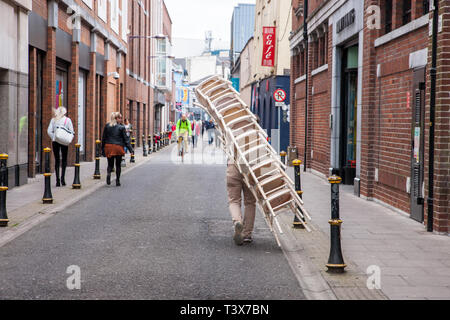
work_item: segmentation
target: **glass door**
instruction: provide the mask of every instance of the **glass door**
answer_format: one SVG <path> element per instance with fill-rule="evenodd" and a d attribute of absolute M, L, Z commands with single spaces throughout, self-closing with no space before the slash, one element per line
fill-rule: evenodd
<path fill-rule="evenodd" d="M 341 108 L 341 118 L 340 159 L 340 168 L 339 173 L 343 180 L 343 184 L 352 185 L 356 176 L 356 162 L 357 140 L 357 107 L 358 103 L 357 99 L 358 85 L 358 45 L 354 45 L 344 49 L 342 59 L 342 71 L 341 94 L 342 99 Z"/>
<path fill-rule="evenodd" d="M 78 143 L 81 144 L 80 150 L 81 154 L 84 154 L 85 138 L 85 98 L 86 78 L 84 72 L 79 71 L 78 90 Z"/>

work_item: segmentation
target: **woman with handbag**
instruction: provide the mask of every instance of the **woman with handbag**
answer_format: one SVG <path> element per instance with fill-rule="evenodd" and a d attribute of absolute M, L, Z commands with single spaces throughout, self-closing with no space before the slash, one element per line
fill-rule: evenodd
<path fill-rule="evenodd" d="M 54 116 L 51 120 L 48 128 L 47 132 L 49 136 L 52 140 L 52 147 L 55 160 L 56 186 L 57 187 L 66 185 L 65 180 L 65 174 L 67 163 L 68 146 L 72 141 L 74 136 L 74 132 L 73 125 L 71 119 L 65 116 L 67 112 L 66 108 L 62 106 L 58 108 L 53 110 Z M 60 164 L 62 164 L 61 177 L 60 176 Z"/>
<path fill-rule="evenodd" d="M 120 179 L 122 158 L 125 154 L 124 147 L 126 146 L 133 155 L 134 151 L 130 144 L 130 140 L 126 133 L 125 125 L 121 124 L 122 116 L 119 112 L 113 112 L 111 115 L 110 122 L 107 123 L 103 131 L 102 140 L 102 154 L 107 157 L 108 164 L 106 181 L 109 186 L 111 182 L 111 174 L 115 163 L 116 181 L 116 186 L 120 186 Z"/>

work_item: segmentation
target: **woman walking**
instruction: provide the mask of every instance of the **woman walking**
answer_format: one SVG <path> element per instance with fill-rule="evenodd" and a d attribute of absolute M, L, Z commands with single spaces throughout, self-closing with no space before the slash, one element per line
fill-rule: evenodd
<path fill-rule="evenodd" d="M 110 122 L 107 123 L 103 131 L 102 140 L 102 147 L 103 155 L 107 157 L 108 164 L 106 181 L 109 186 L 111 182 L 111 174 L 115 163 L 116 181 L 116 186 L 120 186 L 121 162 L 122 158 L 125 154 L 124 147 L 126 146 L 133 155 L 134 151 L 130 144 L 130 140 L 126 133 L 125 126 L 121 124 L 122 115 L 118 112 L 113 112 L 111 115 Z"/>
<path fill-rule="evenodd" d="M 52 140 L 52 147 L 55 160 L 56 187 L 64 186 L 66 185 L 65 178 L 65 174 L 67 163 L 68 146 L 72 140 L 74 135 L 74 131 L 73 126 L 71 119 L 65 116 L 67 112 L 66 108 L 62 106 L 58 108 L 53 110 L 54 116 L 51 120 L 48 128 L 47 132 L 49 136 Z M 68 137 L 67 140 L 63 140 L 59 134 L 57 136 L 57 130 L 63 131 L 64 137 Z M 60 165 L 62 165 L 61 176 L 60 175 Z M 70 134 L 72 135 L 70 138 Z"/>

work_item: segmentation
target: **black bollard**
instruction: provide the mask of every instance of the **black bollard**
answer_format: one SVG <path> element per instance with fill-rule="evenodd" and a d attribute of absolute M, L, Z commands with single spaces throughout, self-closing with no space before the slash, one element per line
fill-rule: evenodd
<path fill-rule="evenodd" d="M 152 146 L 151 139 L 151 135 L 148 135 L 148 154 L 151 154 L 152 152 Z"/>
<path fill-rule="evenodd" d="M 95 165 L 95 169 L 93 177 L 93 179 L 101 179 L 100 166 L 100 146 L 101 142 L 100 140 L 96 140 L 96 152 Z"/>
<path fill-rule="evenodd" d="M 73 189 L 81 189 L 80 174 L 80 149 L 81 145 L 79 144 L 75 144 L 76 152 L 76 158 L 74 166 L 75 170 L 74 178 L 72 186 Z"/>
<path fill-rule="evenodd" d="M 53 199 L 51 189 L 51 180 L 50 165 L 50 155 L 51 149 L 49 148 L 44 148 L 45 160 L 45 171 L 44 175 L 45 179 L 45 187 L 43 199 L 42 199 L 44 204 L 49 204 L 53 203 Z"/>
<path fill-rule="evenodd" d="M 134 141 L 136 140 L 133 136 L 131 139 L 131 145 L 133 149 L 134 150 L 135 150 L 135 146 L 136 142 Z M 135 163 L 135 158 L 134 153 L 135 152 L 131 153 L 130 162 L 131 163 Z"/>
<path fill-rule="evenodd" d="M 292 163 L 294 167 L 295 177 L 295 189 L 300 199 L 302 199 L 302 196 L 303 192 L 301 189 L 301 173 L 300 166 L 302 163 L 302 161 L 297 159 L 292 161 Z M 293 227 L 295 228 L 304 229 L 304 224 L 306 224 L 306 220 L 303 220 L 303 224 L 298 218 L 297 215 L 294 215 Z M 301 211 L 300 207 L 298 209 Z"/>
<path fill-rule="evenodd" d="M 341 248 L 340 231 L 340 227 L 342 223 L 339 216 L 339 185 L 343 180 L 339 177 L 333 174 L 328 180 L 331 185 L 331 220 L 329 220 L 331 241 L 330 252 L 328 263 L 326 265 L 328 269 L 328 272 L 340 273 L 344 272 L 345 265 L 344 261 Z"/>
<path fill-rule="evenodd" d="M 148 156 L 146 143 L 145 139 L 145 135 L 142 135 L 142 139 L 143 151 L 143 156 L 146 157 Z"/>
<path fill-rule="evenodd" d="M 6 154 L 0 154 L 0 227 L 6 227 L 8 224 L 9 220 L 7 215 L 6 202 L 6 196 L 8 188 L 8 178 L 7 163 L 8 155 Z"/>

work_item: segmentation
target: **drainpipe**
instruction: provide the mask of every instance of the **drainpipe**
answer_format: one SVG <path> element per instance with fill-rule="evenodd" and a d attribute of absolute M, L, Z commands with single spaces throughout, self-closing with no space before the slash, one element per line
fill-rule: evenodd
<path fill-rule="evenodd" d="M 308 31 L 307 27 L 308 9 L 308 0 L 304 0 L 304 12 L 303 17 L 304 15 L 303 37 L 306 43 L 305 45 L 306 59 L 305 68 L 306 72 L 305 87 L 306 85 L 305 106 L 305 139 L 304 160 L 304 172 L 306 172 L 307 162 L 307 149 L 308 127 L 307 129 L 308 121 L 308 72 L 309 52 Z"/>
<path fill-rule="evenodd" d="M 430 120 L 429 127 L 430 125 L 429 134 L 429 177 L 428 196 L 427 201 L 428 205 L 427 226 L 427 232 L 433 232 L 433 208 L 434 186 L 434 153 L 435 119 L 436 90 L 437 59 L 437 46 L 439 11 L 439 0 L 434 0 L 433 22 L 432 39 L 432 66 L 430 70 L 431 83 L 430 94 Z"/>

